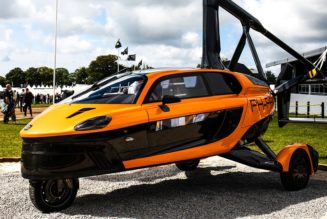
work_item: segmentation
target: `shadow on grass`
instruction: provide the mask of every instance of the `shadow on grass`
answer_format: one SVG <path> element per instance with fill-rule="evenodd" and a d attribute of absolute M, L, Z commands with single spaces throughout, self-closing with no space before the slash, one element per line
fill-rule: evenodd
<path fill-rule="evenodd" d="M 224 169 L 210 168 L 200 168 L 194 171 L 185 173 L 186 178 L 176 179 L 164 179 L 166 177 L 170 177 L 176 175 L 176 168 L 171 166 L 167 168 L 165 173 L 157 173 L 156 177 L 146 180 L 149 183 L 144 183 L 137 185 L 128 185 L 124 188 L 120 188 L 104 194 L 90 194 L 77 197 L 72 207 L 62 213 L 70 215 L 89 215 L 103 217 L 110 217 L 155 218 L 161 217 L 166 218 L 232 218 L 268 214 L 285 208 L 292 205 L 301 203 L 316 199 L 327 195 L 327 185 L 325 181 L 319 180 L 313 178 L 306 189 L 300 191 L 292 192 L 285 191 L 282 187 L 279 181 L 279 174 L 268 172 L 252 172 L 248 173 L 240 172 L 226 172 L 220 173 L 214 172 Z M 127 180 L 134 181 L 143 181 L 139 171 L 137 171 L 131 174 L 121 175 L 121 185 L 125 185 Z M 118 181 L 117 176 L 109 175 L 99 177 L 99 181 Z M 92 180 L 95 187 L 97 177 L 87 178 Z M 157 179 L 162 179 L 160 182 L 153 182 Z M 110 190 L 110 183 L 108 183 L 108 190 Z M 148 169 L 143 171 L 156 171 Z"/>

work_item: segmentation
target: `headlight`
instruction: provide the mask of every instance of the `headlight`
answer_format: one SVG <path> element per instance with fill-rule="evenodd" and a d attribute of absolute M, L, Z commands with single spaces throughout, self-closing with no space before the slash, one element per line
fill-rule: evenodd
<path fill-rule="evenodd" d="M 29 130 L 32 126 L 29 122 L 24 128 L 25 131 Z"/>
<path fill-rule="evenodd" d="M 77 131 L 81 131 L 90 130 L 99 129 L 103 128 L 109 124 L 111 120 L 111 117 L 105 116 L 98 116 L 100 117 L 96 117 L 92 118 L 80 123 L 73 128 Z"/>

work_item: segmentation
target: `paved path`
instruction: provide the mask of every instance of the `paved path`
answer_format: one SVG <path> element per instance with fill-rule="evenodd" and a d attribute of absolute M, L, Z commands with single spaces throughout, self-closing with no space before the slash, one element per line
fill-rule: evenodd
<path fill-rule="evenodd" d="M 296 192 L 290 192 L 283 190 L 279 178 L 279 174 L 252 168 L 217 157 L 213 157 L 201 161 L 199 168 L 191 172 L 181 172 L 173 165 L 169 165 L 108 175 L 80 178 L 80 189 L 76 199 L 71 207 L 59 213 L 43 214 L 34 208 L 29 199 L 28 190 L 28 180 L 21 178 L 19 171 L 19 164 L 2 164 L 0 178 L 0 218 L 141 218 L 255 218 L 322 218 L 327 217 L 327 172 L 319 172 L 311 179 L 307 188 Z"/>
<path fill-rule="evenodd" d="M 16 108 L 15 112 L 16 114 L 16 118 L 19 119 L 31 118 L 29 112 L 28 110 L 27 112 L 27 116 L 25 117 L 23 112 L 22 111 L 21 113 L 19 108 Z M 39 114 L 44 110 L 47 108 L 45 107 L 34 107 L 32 108 L 33 116 L 34 117 Z M 0 113 L 0 119 L 2 122 L 3 118 L 3 114 L 1 113 Z M 10 120 L 11 122 L 11 119 Z"/>

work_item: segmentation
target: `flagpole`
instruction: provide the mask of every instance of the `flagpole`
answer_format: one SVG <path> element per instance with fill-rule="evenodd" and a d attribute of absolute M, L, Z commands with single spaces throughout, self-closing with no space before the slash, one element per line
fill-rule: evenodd
<path fill-rule="evenodd" d="M 53 104 L 55 104 L 56 85 L 56 73 L 57 57 L 57 34 L 58 18 L 58 0 L 56 0 L 56 8 L 55 25 L 55 45 L 54 60 L 54 64 L 53 81 Z"/>
<path fill-rule="evenodd" d="M 117 60 L 117 74 L 119 71 L 119 62 L 120 54 L 120 50 L 121 49 L 117 48 L 118 53 Z"/>

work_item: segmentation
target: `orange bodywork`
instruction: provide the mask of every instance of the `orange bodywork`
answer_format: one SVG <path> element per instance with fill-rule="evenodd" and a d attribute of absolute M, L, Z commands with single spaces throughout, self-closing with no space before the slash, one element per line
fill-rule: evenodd
<path fill-rule="evenodd" d="M 312 158 L 308 147 L 306 144 L 298 143 L 294 143 L 296 144 L 289 145 L 284 147 L 278 154 L 276 159 L 282 166 L 282 171 L 284 172 L 288 172 L 289 170 L 290 161 L 292 157 L 292 155 L 296 150 L 301 149 L 305 151 L 310 159 L 311 170 L 311 174 L 314 175 L 314 171 L 315 172 L 313 167 Z"/>
<path fill-rule="evenodd" d="M 50 107 L 30 123 L 34 127 L 29 130 L 21 130 L 20 135 L 24 138 L 34 138 L 73 135 L 77 136 L 90 133 L 102 132 L 120 129 L 135 125 L 187 115 L 210 112 L 238 107 L 243 108 L 243 112 L 240 122 L 233 132 L 227 137 L 221 140 L 208 144 L 174 152 L 130 160 L 124 160 L 123 164 L 126 169 L 130 169 L 168 163 L 184 160 L 206 157 L 228 152 L 236 145 L 251 126 L 273 114 L 274 110 L 274 100 L 269 87 L 256 85 L 251 82 L 247 77 L 239 73 L 221 70 L 203 69 L 193 69 L 191 70 L 168 70 L 147 74 L 147 82 L 143 90 L 135 104 L 57 104 Z M 155 81 L 164 76 L 179 74 L 196 73 L 200 74 L 203 72 L 220 72 L 224 74 L 231 74 L 238 79 L 242 87 L 240 94 L 233 94 L 217 96 L 211 96 L 187 99 L 183 99 L 178 103 L 168 104 L 170 112 L 163 112 L 159 107 L 160 103 L 143 103 L 148 91 Z M 90 118 L 104 115 L 110 116 L 112 119 L 109 125 L 100 130 L 82 131 L 75 131 L 74 126 Z M 94 109 L 74 117 L 68 120 L 67 117 L 82 107 L 93 108 Z M 282 153 L 280 156 L 281 162 L 287 162 Z"/>

